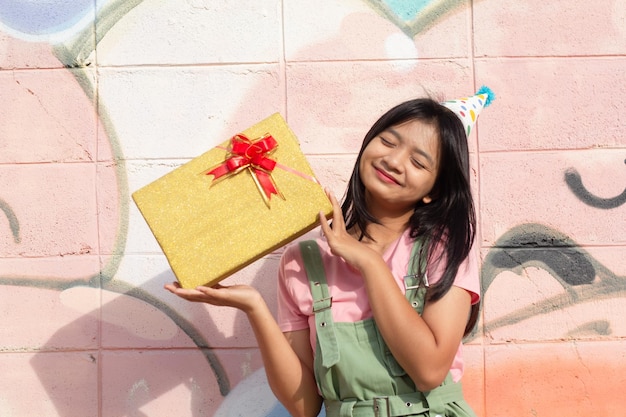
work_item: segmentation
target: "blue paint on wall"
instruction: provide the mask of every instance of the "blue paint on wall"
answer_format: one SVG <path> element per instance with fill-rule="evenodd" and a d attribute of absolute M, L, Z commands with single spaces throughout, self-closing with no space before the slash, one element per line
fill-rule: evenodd
<path fill-rule="evenodd" d="M 65 0 L 45 1 L 23 0 L 0 0 L 0 21 L 6 26 L 16 31 L 30 35 L 46 35 L 60 32 L 71 27 L 80 21 L 89 14 L 94 14 L 94 10 L 95 4 L 94 0 Z"/>
<path fill-rule="evenodd" d="M 425 9 L 433 0 L 385 0 L 384 3 L 400 18 L 405 21 L 411 21 Z"/>

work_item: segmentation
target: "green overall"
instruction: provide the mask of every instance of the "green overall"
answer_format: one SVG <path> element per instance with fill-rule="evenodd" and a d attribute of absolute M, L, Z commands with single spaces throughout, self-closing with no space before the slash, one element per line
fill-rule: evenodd
<path fill-rule="evenodd" d="M 368 319 L 356 322 L 333 322 L 331 311 L 332 297 L 329 292 L 319 248 L 315 241 L 304 241 L 299 244 L 312 293 L 317 337 L 314 367 L 315 377 L 324 402 L 327 417 L 387 417 L 410 416 L 435 417 L 476 417 L 464 399 L 460 383 L 453 382 L 449 373 L 442 385 L 428 392 L 418 392 L 411 379 L 392 356 L 373 319 Z M 420 315 L 424 306 L 426 287 L 420 284 L 423 274 L 417 274 L 411 266 L 408 274 L 405 278 L 406 298 Z M 413 246 L 411 258 L 419 251 L 421 245 L 417 241 Z"/>

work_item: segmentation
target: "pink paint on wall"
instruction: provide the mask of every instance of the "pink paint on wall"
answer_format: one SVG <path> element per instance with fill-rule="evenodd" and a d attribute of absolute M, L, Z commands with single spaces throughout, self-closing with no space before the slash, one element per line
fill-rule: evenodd
<path fill-rule="evenodd" d="M 269 0 L 224 3 L 108 0 L 91 12 L 60 1 L 53 17 L 34 9 L 20 14 L 27 2 L 16 0 L 0 16 L 0 239 L 0 364 L 0 416 L 226 416 L 233 412 L 256 417 L 282 417 L 287 415 L 269 391 L 252 331 L 240 312 L 183 302 L 161 288 L 175 279 L 151 233 L 130 201 L 130 193 L 273 112 L 283 112 L 322 183 L 341 197 L 361 140 L 372 122 L 389 106 L 426 93 L 442 99 L 464 96 L 486 83 L 497 93 L 497 100 L 484 112 L 470 138 L 474 192 L 479 213 L 483 305 L 479 329 L 467 339 L 464 393 L 480 417 L 619 414 L 626 404 L 621 396 L 625 302 L 626 137 L 625 128 L 626 6 L 619 0 L 601 2 L 475 1 L 409 3 L 361 0 L 313 2 Z M 279 250 L 230 278 L 228 283 L 253 284 L 274 310 Z"/>

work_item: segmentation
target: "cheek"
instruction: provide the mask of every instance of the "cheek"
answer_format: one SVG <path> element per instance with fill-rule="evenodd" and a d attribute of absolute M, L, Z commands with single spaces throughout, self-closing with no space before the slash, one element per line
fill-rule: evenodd
<path fill-rule="evenodd" d="M 438 197 L 439 192 L 436 190 L 440 187 L 436 187 L 436 177 L 433 176 L 433 177 L 430 183 L 429 182 L 428 190 L 426 194 L 433 199 L 439 198 Z"/>
<path fill-rule="evenodd" d="M 353 180 L 351 179 L 353 175 L 357 175 L 360 184 L 363 184 L 363 168 L 364 164 L 362 159 L 359 159 L 354 163 L 353 168 L 353 172 L 348 175 L 351 175 L 347 178 L 349 183 Z"/>
<path fill-rule="evenodd" d="M 371 163 L 371 152 L 370 152 L 367 147 L 366 149 L 357 160 L 355 163 L 355 167 L 358 167 L 359 172 L 359 176 L 363 174 L 364 170 L 366 171 L 368 167 Z"/>
<path fill-rule="evenodd" d="M 414 172 L 410 175 L 410 180 L 414 187 L 422 190 L 425 194 L 429 193 L 432 189 L 435 183 L 436 177 L 435 175 L 429 172 L 422 170 Z"/>

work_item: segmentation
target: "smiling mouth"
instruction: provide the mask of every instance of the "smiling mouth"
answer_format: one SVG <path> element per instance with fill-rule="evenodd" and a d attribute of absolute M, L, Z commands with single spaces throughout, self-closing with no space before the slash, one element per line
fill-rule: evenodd
<path fill-rule="evenodd" d="M 379 168 L 375 168 L 376 173 L 381 180 L 387 183 L 398 185 L 400 185 L 400 183 L 394 178 L 388 174 L 383 170 Z"/>

